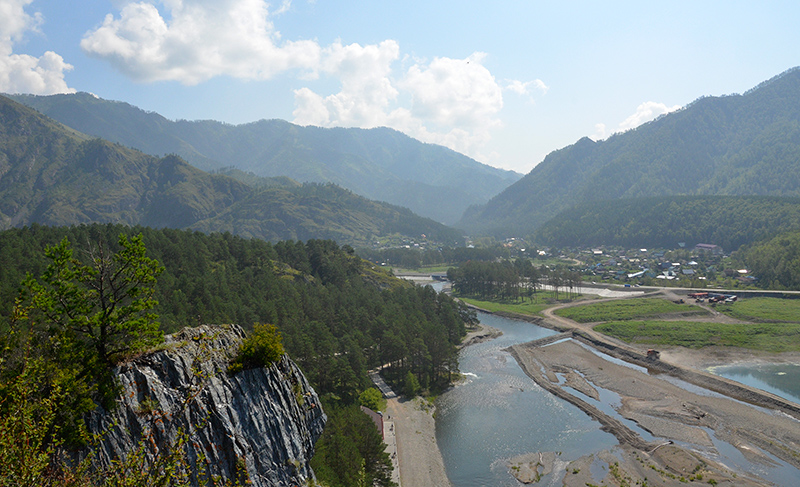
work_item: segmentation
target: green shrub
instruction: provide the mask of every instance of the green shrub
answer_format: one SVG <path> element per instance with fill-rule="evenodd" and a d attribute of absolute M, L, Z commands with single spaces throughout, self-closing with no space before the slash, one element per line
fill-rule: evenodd
<path fill-rule="evenodd" d="M 244 340 L 237 354 L 232 360 L 229 366 L 229 373 L 236 373 L 245 370 L 262 367 L 267 367 L 279 360 L 284 353 L 281 334 L 278 331 L 276 326 L 271 324 L 257 324 L 254 328 L 253 332 Z"/>
<path fill-rule="evenodd" d="M 387 401 L 383 397 L 380 391 L 377 388 L 373 387 L 363 391 L 359 396 L 359 401 L 360 405 L 364 406 L 374 411 L 386 411 Z"/>
<path fill-rule="evenodd" d="M 414 374 L 410 371 L 408 371 L 405 377 L 403 390 L 405 395 L 410 398 L 415 397 L 421 391 L 421 387 L 418 380 Z"/>

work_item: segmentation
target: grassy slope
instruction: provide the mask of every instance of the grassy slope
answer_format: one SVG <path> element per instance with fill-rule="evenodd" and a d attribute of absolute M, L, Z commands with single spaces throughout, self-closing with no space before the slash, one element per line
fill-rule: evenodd
<path fill-rule="evenodd" d="M 787 322 L 800 323 L 800 300 L 761 297 L 759 298 L 748 298 L 729 305 L 718 305 L 716 309 L 721 312 L 734 318 L 742 320 L 760 322 L 768 321 L 775 322 Z"/>
<path fill-rule="evenodd" d="M 707 314 L 704 310 L 691 308 L 658 298 L 630 299 L 587 304 L 558 310 L 556 314 L 583 323 L 602 322 L 593 329 L 630 343 L 680 346 L 697 349 L 709 346 L 725 346 L 772 352 L 800 351 L 800 300 L 789 300 L 773 298 L 753 298 L 740 301 L 730 305 L 717 306 L 717 310 L 733 317 L 750 323 L 734 324 L 697 321 L 664 321 L 650 318 L 673 313 L 692 313 Z M 526 315 L 536 315 L 552 305 L 550 293 L 541 293 L 535 302 L 507 303 L 484 301 L 468 298 L 459 298 L 463 301 L 491 312 L 505 312 Z"/>
<path fill-rule="evenodd" d="M 743 300 L 730 305 L 718 306 L 718 310 L 738 319 L 751 322 L 737 324 L 694 321 L 671 321 L 649 320 L 645 319 L 669 312 L 687 311 L 686 305 L 678 305 L 661 299 L 614 301 L 560 310 L 557 314 L 582 322 L 605 322 L 596 326 L 595 330 L 631 343 L 681 346 L 691 348 L 701 348 L 709 346 L 726 346 L 773 352 L 800 351 L 800 301 L 771 298 L 755 298 Z"/>

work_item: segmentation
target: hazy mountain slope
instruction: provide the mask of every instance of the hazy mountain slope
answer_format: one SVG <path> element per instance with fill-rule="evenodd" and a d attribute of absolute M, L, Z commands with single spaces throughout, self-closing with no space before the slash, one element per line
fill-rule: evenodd
<path fill-rule="evenodd" d="M 173 156 L 160 159 L 98 139 L 89 140 L 26 107 L 0 96 L 0 227 L 7 228 L 36 222 L 51 225 L 61 225 L 92 222 L 118 222 L 130 224 L 139 223 L 155 227 L 166 226 L 180 228 L 200 219 L 208 218 L 251 191 L 247 186 L 228 177 L 208 175 Z"/>
<path fill-rule="evenodd" d="M 630 248 L 652 247 L 675 248 L 682 241 L 691 247 L 699 243 L 717 244 L 727 252 L 780 233 L 800 230 L 800 197 L 750 196 L 660 196 L 647 198 L 631 198 L 583 203 L 562 212 L 541 226 L 533 235 L 538 244 L 560 247 L 592 247 L 606 245 Z"/>
<path fill-rule="evenodd" d="M 300 182 L 333 182 L 368 197 L 411 208 L 416 213 L 449 223 L 455 222 L 469 205 L 482 204 L 520 178 L 519 174 L 490 167 L 444 147 L 420 142 L 389 128 L 361 129 L 302 127 L 280 120 L 265 120 L 236 126 L 212 121 L 170 121 L 155 113 L 145 112 L 128 104 L 103 100 L 86 93 L 46 96 L 15 95 L 14 98 L 75 129 L 156 155 L 175 153 L 200 168 L 208 170 L 230 165 L 263 176 L 287 176 Z M 397 191 L 398 185 L 410 191 Z"/>
<path fill-rule="evenodd" d="M 0 229 L 39 223 L 56 226 L 96 222 L 113 222 L 159 227 L 194 228 L 209 232 L 222 231 L 269 240 L 290 239 L 334 238 L 341 243 L 364 244 L 387 235 L 399 234 L 417 239 L 422 232 L 434 239 L 450 242 L 460 239 L 460 233 L 434 221 L 419 216 L 406 209 L 368 200 L 336 186 L 300 185 L 286 178 L 265 179 L 233 169 L 224 170 L 248 184 L 222 174 L 210 174 L 193 167 L 174 155 L 158 158 L 99 139 L 90 139 L 10 99 L 0 96 Z"/>
<path fill-rule="evenodd" d="M 794 68 L 741 95 L 701 98 L 678 112 L 671 113 L 631 131 L 597 142 L 585 138 L 570 146 L 550 154 L 526 176 L 481 207 L 468 210 L 457 226 L 474 232 L 528 234 L 564 209 L 589 201 L 662 195 L 695 195 L 699 194 L 800 196 L 800 70 Z"/>
<path fill-rule="evenodd" d="M 396 234 L 418 238 L 424 233 L 430 240 L 451 245 L 458 245 L 462 243 L 461 233 L 429 219 L 414 214 L 407 209 L 369 200 L 330 183 L 326 185 L 308 184 L 298 188 L 267 188 L 256 192 L 242 201 L 236 203 L 216 216 L 194 224 L 190 227 L 204 232 L 215 231 L 227 231 L 246 237 L 256 237 L 268 240 L 287 240 L 330 239 L 359 246 L 370 245 L 377 239 Z"/>

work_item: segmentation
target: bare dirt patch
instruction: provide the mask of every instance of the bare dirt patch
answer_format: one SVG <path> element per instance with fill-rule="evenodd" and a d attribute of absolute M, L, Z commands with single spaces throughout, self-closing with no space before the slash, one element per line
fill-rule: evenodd
<path fill-rule="evenodd" d="M 771 413 L 744 403 L 715 395 L 696 394 L 654 375 L 608 361 L 572 340 L 543 347 L 513 346 L 510 350 L 527 374 L 548 391 L 574 404 L 600 422 L 605 430 L 615 435 L 622 446 L 616 465 L 606 457 L 609 478 L 606 484 L 618 485 L 627 480 L 631 485 L 646 478 L 649 485 L 682 485 L 690 476 L 694 478 L 699 473 L 705 484 L 710 478 L 720 483 L 736 478 L 735 485 L 769 485 L 764 481 L 750 477 L 742 472 L 732 472 L 700 452 L 708 449 L 711 442 L 706 430 L 713 430 L 718 438 L 736 447 L 749 461 L 769 463 L 767 452 L 800 469 L 800 421 L 787 415 Z M 653 434 L 664 439 L 657 442 L 647 441 L 637 432 L 629 428 L 617 419 L 602 412 L 592 404 L 575 396 L 551 378 L 570 372 L 579 375 L 594 387 L 613 391 L 621 397 L 621 404 L 616 410 L 622 417 L 635 421 Z M 664 443 L 671 440 L 689 443 L 697 447 L 690 450 Z M 580 475 L 569 473 L 568 467 L 564 481 L 577 481 Z"/>

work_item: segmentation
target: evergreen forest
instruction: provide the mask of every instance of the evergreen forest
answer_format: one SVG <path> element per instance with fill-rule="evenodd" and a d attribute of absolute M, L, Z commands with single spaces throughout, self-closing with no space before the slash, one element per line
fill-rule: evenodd
<path fill-rule="evenodd" d="M 371 386 L 366 370 L 388 364 L 385 376 L 403 386 L 410 378 L 415 390 L 443 390 L 458 370 L 456 347 L 475 318 L 474 313 L 448 296 L 402 281 L 355 255 L 352 248 L 327 240 L 267 242 L 239 237 L 227 233 L 205 234 L 193 231 L 93 224 L 70 227 L 32 226 L 0 232 L 0 296 L 3 334 L 7 334 L 13 307 L 26 276 L 41 276 L 49 264 L 44 251 L 66 240 L 72 244 L 76 259 L 88 259 L 91 246 L 99 241 L 111 252 L 119 252 L 120 237 L 138 239 L 147 247 L 147 257 L 163 266 L 153 287 L 154 311 L 164 333 L 199 324 L 237 323 L 251 330 L 258 323 L 274 324 L 281 335 L 286 352 L 296 361 L 331 412 L 331 421 L 317 447 L 324 453 L 315 461 L 327 486 L 346 486 L 357 474 L 375 478 L 375 485 L 388 485 L 388 459 L 376 443 L 374 425 L 354 417 L 359 395 Z M 338 462 L 335 445 L 352 444 L 349 454 L 357 459 L 346 464 L 325 465 L 325 461 Z"/>
<path fill-rule="evenodd" d="M 666 196 L 646 198 L 607 200 L 581 204 L 563 212 L 546 223 L 533 234 L 531 240 L 541 244 L 557 247 L 579 247 L 618 246 L 626 248 L 676 248 L 681 241 L 691 247 L 699 243 L 715 244 L 730 252 L 744 245 L 769 238 L 783 232 L 800 230 L 800 198 L 759 196 Z"/>
<path fill-rule="evenodd" d="M 741 249 L 735 256 L 739 261 L 758 277 L 758 285 L 763 288 L 774 289 L 800 290 L 800 231 L 784 233 L 773 238 L 752 244 Z"/>

